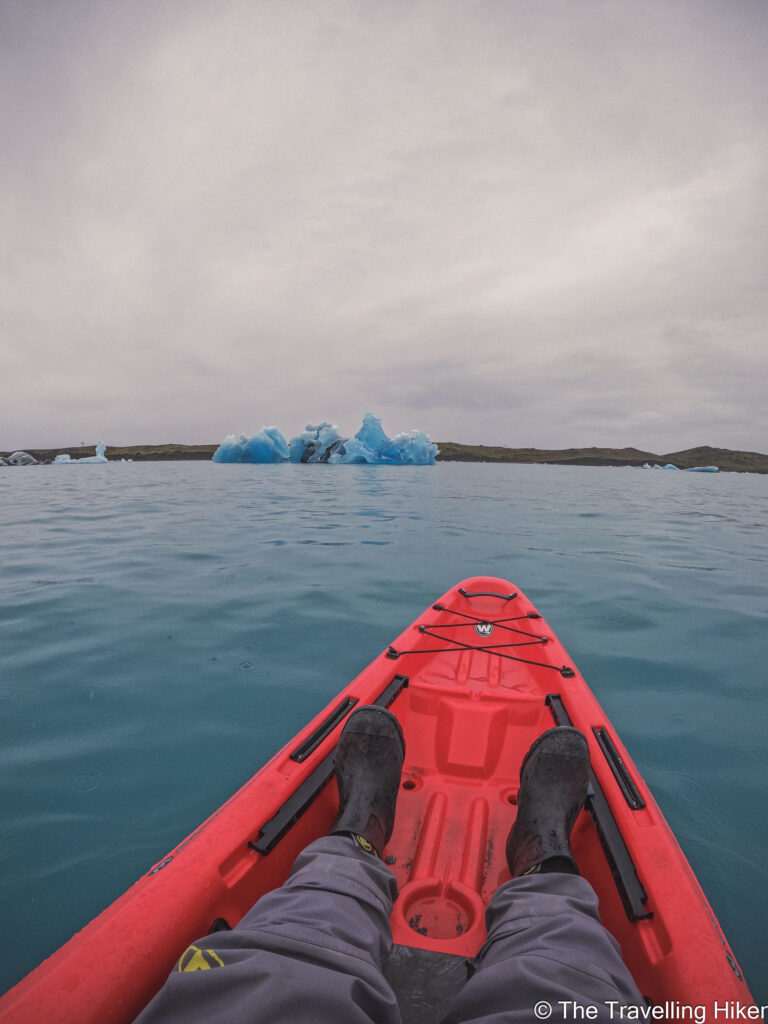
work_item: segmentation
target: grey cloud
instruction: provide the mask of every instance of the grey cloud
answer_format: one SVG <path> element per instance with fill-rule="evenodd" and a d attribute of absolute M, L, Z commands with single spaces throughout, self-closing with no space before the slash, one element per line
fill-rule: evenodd
<path fill-rule="evenodd" d="M 208 440 L 275 422 L 288 432 L 312 418 L 331 416 L 353 430 L 368 407 L 385 416 L 385 427 L 418 426 L 444 438 L 510 443 L 513 413 L 528 445 L 629 444 L 670 450 L 700 442 L 699 429 L 718 429 L 710 443 L 759 449 L 767 426 L 758 385 L 765 375 L 767 157 L 765 48 L 768 14 L 760 3 L 629 2 L 572 4 L 479 2 L 271 4 L 265 2 L 93 4 L 28 2 L 0 8 L 1 115 L 7 140 L 0 169 L 2 353 L 5 367 L 23 381 L 0 409 L 0 446 L 55 444 L 89 429 L 128 440 Z M 18 371 L 32 358 L 40 371 L 28 383 Z"/>

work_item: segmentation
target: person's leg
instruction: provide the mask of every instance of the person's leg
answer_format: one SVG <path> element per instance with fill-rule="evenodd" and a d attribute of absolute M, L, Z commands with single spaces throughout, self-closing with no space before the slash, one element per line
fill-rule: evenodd
<path fill-rule="evenodd" d="M 611 1016 L 607 1002 L 644 1006 L 644 1001 L 621 957 L 619 946 L 600 921 L 596 895 L 587 881 L 577 875 L 559 872 L 533 874 L 508 881 L 494 894 L 486 913 L 488 937 L 475 962 L 475 972 L 453 1004 L 443 1024 L 506 1022 L 531 1023 L 538 1015 L 533 1008 L 544 1002 L 551 1008 L 551 1021 L 575 1020 L 572 1004 L 598 1006 L 597 1021 L 617 1020 L 617 1011 Z M 541 1019 L 547 1019 L 548 1007 L 543 1005 Z M 571 1011 L 566 1014 L 562 1002 L 567 1002 Z"/>
<path fill-rule="evenodd" d="M 335 1024 L 341 1022 L 399 1024 L 400 1015 L 394 995 L 380 970 L 392 946 L 389 916 L 397 891 L 394 877 L 380 859 L 362 850 L 352 837 L 337 835 L 318 839 L 300 854 L 285 885 L 263 896 L 232 931 L 218 932 L 196 942 L 182 956 L 160 993 L 139 1018 L 140 1024 L 250 1024 L 255 1021 L 290 1024 L 301 1021 Z"/>
<path fill-rule="evenodd" d="M 517 817 L 511 831 L 506 849 L 512 880 L 496 891 L 486 910 L 487 938 L 476 960 L 474 973 L 449 1011 L 444 1024 L 464 1022 L 530 1022 L 537 1019 L 574 1020 L 577 1016 L 572 1007 L 597 1006 L 597 1021 L 613 1020 L 608 1003 L 643 1005 L 642 998 L 622 960 L 618 944 L 600 922 L 597 897 L 588 882 L 580 876 L 570 848 L 570 833 L 588 792 L 589 756 L 587 741 L 580 731 L 562 726 L 542 734 L 532 746 L 522 765 Z"/>
<path fill-rule="evenodd" d="M 315 1024 L 400 1024 L 400 1014 L 394 994 L 380 970 L 393 945 L 389 920 L 397 889 L 394 877 L 377 855 L 391 834 L 404 752 L 403 738 L 395 717 L 379 708 L 363 708 L 351 715 L 339 741 L 336 765 L 340 794 L 340 813 L 329 835 L 314 842 L 299 855 L 284 886 L 263 896 L 232 931 L 218 932 L 196 942 L 182 956 L 166 984 L 138 1020 L 143 1024 L 290 1024 L 306 1021 Z"/>

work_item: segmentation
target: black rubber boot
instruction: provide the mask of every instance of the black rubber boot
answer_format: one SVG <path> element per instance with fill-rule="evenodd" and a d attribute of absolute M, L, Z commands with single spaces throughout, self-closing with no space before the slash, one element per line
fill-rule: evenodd
<path fill-rule="evenodd" d="M 387 710 L 373 706 L 366 706 L 351 712 L 338 742 L 335 763 L 335 771 L 339 792 L 339 814 L 329 834 L 347 834 L 362 840 L 360 846 L 380 854 L 392 834 L 405 750 L 403 735 L 397 718 Z"/>
<path fill-rule="evenodd" d="M 507 839 L 506 856 L 511 875 L 516 877 L 536 871 L 558 870 L 579 874 L 570 847 L 570 834 L 588 792 L 590 759 L 587 741 L 583 733 L 573 727 L 563 726 L 550 729 L 536 739 L 522 763 L 517 817 Z"/>

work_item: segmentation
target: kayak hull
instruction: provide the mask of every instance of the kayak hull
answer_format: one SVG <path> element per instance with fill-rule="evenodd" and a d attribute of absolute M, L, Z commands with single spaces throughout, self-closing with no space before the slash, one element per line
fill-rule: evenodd
<path fill-rule="evenodd" d="M 25 1024 L 47 1019 L 122 1024 L 133 1019 L 157 991 L 186 947 L 222 920 L 233 927 L 260 896 L 283 883 L 298 852 L 331 827 L 339 805 L 332 769 L 333 751 L 345 719 L 354 706 L 375 703 L 391 708 L 404 730 L 406 754 L 393 837 L 383 853 L 401 889 L 390 921 L 396 945 L 468 958 L 476 955 L 485 937 L 484 910 L 492 894 L 509 876 L 503 849 L 515 815 L 521 760 L 535 738 L 552 725 L 572 723 L 587 735 L 592 760 L 592 793 L 574 828 L 571 845 L 581 871 L 597 892 L 603 924 L 613 933 L 641 992 L 655 1004 L 753 1003 L 750 993 L 716 918 L 665 819 L 607 717 L 555 635 L 525 595 L 504 580 L 477 576 L 452 588 L 412 624 L 340 694 L 218 810 L 108 908 L 0 1000 L 0 1023 Z"/>

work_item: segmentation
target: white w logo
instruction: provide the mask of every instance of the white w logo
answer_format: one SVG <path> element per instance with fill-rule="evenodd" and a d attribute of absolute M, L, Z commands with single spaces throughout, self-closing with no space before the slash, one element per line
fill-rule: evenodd
<path fill-rule="evenodd" d="M 486 622 L 476 624 L 475 630 L 478 635 L 482 637 L 490 637 L 494 631 L 494 627 L 492 623 Z"/>

